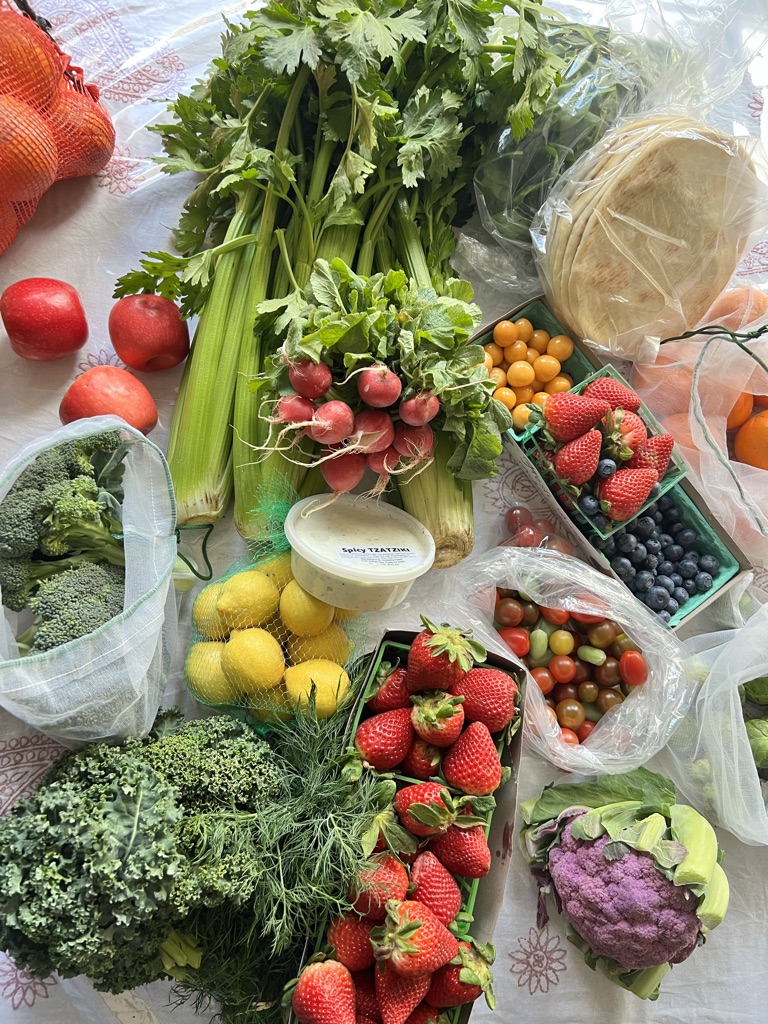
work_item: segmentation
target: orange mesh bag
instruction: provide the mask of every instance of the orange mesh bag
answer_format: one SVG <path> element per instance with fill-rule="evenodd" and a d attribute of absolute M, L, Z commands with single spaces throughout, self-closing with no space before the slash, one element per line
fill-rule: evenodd
<path fill-rule="evenodd" d="M 84 83 L 82 69 L 75 67 L 48 33 L 49 23 L 35 15 L 24 0 L 18 0 L 18 6 L 8 0 L 0 0 L 0 254 L 11 244 L 19 228 L 31 218 L 41 197 L 57 179 L 92 175 L 104 167 L 113 153 L 115 140 L 114 128 L 107 112 L 99 101 L 98 87 Z"/>

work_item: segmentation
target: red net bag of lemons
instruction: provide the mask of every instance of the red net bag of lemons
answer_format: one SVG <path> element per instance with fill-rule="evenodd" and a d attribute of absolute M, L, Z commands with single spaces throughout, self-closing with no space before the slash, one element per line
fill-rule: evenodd
<path fill-rule="evenodd" d="M 115 134 L 109 115 L 99 100 L 99 89 L 94 85 L 85 83 L 82 69 L 75 67 L 48 33 L 49 23 L 35 15 L 26 3 L 19 0 L 18 6 L 9 0 L 0 0 L 0 254 L 9 247 L 21 226 L 31 218 L 41 197 L 56 180 L 92 175 L 105 166 L 114 152 Z"/>

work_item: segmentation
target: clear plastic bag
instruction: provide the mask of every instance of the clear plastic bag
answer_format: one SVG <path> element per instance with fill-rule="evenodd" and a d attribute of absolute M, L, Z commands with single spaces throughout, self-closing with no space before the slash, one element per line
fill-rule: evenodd
<path fill-rule="evenodd" d="M 768 845 L 768 792 L 760 780 L 748 739 L 739 687 L 768 673 L 768 650 L 764 641 L 768 627 L 768 604 L 764 604 L 740 627 L 695 637 L 686 644 L 692 656 L 690 666 L 691 674 L 700 687 L 690 709 L 659 758 L 660 769 L 671 778 L 685 797 L 714 823 L 730 831 L 743 842 L 752 845 Z"/>
<path fill-rule="evenodd" d="M 686 671 L 684 647 L 620 582 L 607 578 L 576 559 L 548 550 L 499 547 L 462 563 L 451 583 L 452 596 L 445 592 L 442 604 L 452 607 L 452 620 L 472 627 L 478 640 L 486 647 L 509 656 L 509 652 L 492 626 L 496 587 L 517 590 L 541 606 L 602 615 L 620 623 L 642 651 L 648 667 L 648 680 L 607 713 L 584 743 L 574 747 L 566 745 L 547 707 L 543 693 L 529 674 L 527 681 L 524 738 L 529 747 L 561 769 L 582 774 L 621 773 L 642 765 L 665 745 L 687 711 L 695 691 Z M 457 591 L 462 595 L 458 609 L 455 595 Z"/>
<path fill-rule="evenodd" d="M 0 477 L 0 501 L 22 471 L 41 451 L 63 441 L 119 429 L 125 438 L 135 440 L 126 457 L 122 511 L 125 558 L 125 611 L 88 635 L 48 651 L 19 658 L 13 625 L 15 614 L 3 607 L 0 622 L 0 705 L 16 717 L 66 745 L 147 735 L 156 717 L 175 646 L 176 606 L 172 577 L 176 557 L 175 506 L 169 472 L 161 451 L 141 434 L 113 416 L 78 420 L 28 445 Z"/>

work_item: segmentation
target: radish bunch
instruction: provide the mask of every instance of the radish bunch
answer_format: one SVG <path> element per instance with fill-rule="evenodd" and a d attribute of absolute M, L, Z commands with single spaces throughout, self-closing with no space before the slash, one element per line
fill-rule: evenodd
<path fill-rule="evenodd" d="M 386 487 L 392 474 L 403 472 L 432 457 L 435 441 L 429 422 L 441 411 L 438 398 L 430 391 L 416 393 L 397 403 L 402 393 L 402 381 L 392 370 L 381 364 L 366 367 L 355 374 L 357 389 L 363 408 L 356 413 L 349 403 L 334 398 L 325 399 L 333 383 L 331 369 L 325 364 L 303 359 L 290 364 L 287 377 L 296 394 L 284 395 L 278 400 L 274 420 L 297 438 L 304 435 L 323 446 L 319 465 L 326 483 L 337 493 L 349 491 L 359 484 L 368 468 L 380 478 L 374 490 L 378 493 Z"/>

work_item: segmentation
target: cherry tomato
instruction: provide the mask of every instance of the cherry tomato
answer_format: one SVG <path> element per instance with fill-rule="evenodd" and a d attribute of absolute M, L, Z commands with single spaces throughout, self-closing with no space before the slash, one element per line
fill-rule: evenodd
<path fill-rule="evenodd" d="M 518 340 L 518 333 L 517 329 L 513 323 L 507 320 L 502 320 L 493 328 L 493 341 L 500 347 L 505 348 Z"/>
<path fill-rule="evenodd" d="M 549 662 L 547 666 L 558 683 L 569 683 L 574 679 L 576 672 L 576 668 L 575 664 L 571 658 L 566 656 L 555 656 Z"/>
<path fill-rule="evenodd" d="M 596 683 L 590 680 L 587 680 L 579 684 L 577 693 L 578 699 L 585 703 L 595 703 L 600 692 L 600 690 Z"/>
<path fill-rule="evenodd" d="M 499 635 L 506 645 L 519 657 L 525 656 L 530 651 L 530 638 L 527 630 L 519 628 L 504 628 L 499 631 Z"/>
<path fill-rule="evenodd" d="M 551 520 L 544 517 L 536 517 L 532 519 L 531 525 L 541 533 L 550 536 L 557 536 L 557 528 Z"/>
<path fill-rule="evenodd" d="M 546 703 L 548 708 L 555 713 L 555 720 L 557 720 L 556 711 L 556 702 L 550 697 L 546 697 L 545 703 Z"/>
<path fill-rule="evenodd" d="M 616 638 L 610 649 L 611 654 L 618 659 L 627 651 L 639 651 L 638 646 L 625 633 L 621 633 Z"/>
<path fill-rule="evenodd" d="M 568 655 L 574 650 L 575 644 L 575 639 L 572 633 L 565 630 L 558 629 L 551 634 L 549 640 L 549 646 L 554 655 Z"/>
<path fill-rule="evenodd" d="M 624 698 L 618 690 L 608 688 L 601 690 L 595 703 L 600 711 L 604 714 L 612 707 L 622 702 Z"/>
<path fill-rule="evenodd" d="M 566 555 L 573 555 L 573 549 L 571 545 L 561 537 L 548 537 L 546 541 L 546 548 L 550 550 L 554 550 Z"/>
<path fill-rule="evenodd" d="M 579 745 L 579 739 L 576 733 L 569 728 L 561 728 L 561 737 L 567 745 L 574 746 Z"/>
<path fill-rule="evenodd" d="M 548 701 L 547 706 L 547 710 L 550 715 L 552 719 L 553 723 L 557 725 L 557 718 L 555 709 Z"/>
<path fill-rule="evenodd" d="M 572 659 L 576 667 L 576 673 L 573 680 L 574 684 L 579 685 L 584 682 L 592 679 L 592 666 L 576 657 Z"/>
<path fill-rule="evenodd" d="M 529 509 L 522 506 L 512 506 L 505 512 L 505 524 L 510 533 L 514 534 L 518 531 L 520 527 L 531 524 L 533 517 Z"/>
<path fill-rule="evenodd" d="M 590 646 L 603 650 L 609 647 L 615 641 L 616 633 L 611 623 L 606 620 L 599 623 L 590 625 L 587 631 L 587 634 Z"/>
<path fill-rule="evenodd" d="M 523 526 L 515 533 L 515 542 L 516 546 L 529 547 L 539 547 L 544 540 L 544 536 L 531 526 Z"/>
<path fill-rule="evenodd" d="M 604 617 L 600 615 L 594 615 L 571 611 L 571 616 L 577 623 L 589 625 L 599 623 L 604 621 Z"/>
<path fill-rule="evenodd" d="M 516 627 L 523 621 L 523 609 L 521 603 L 511 598 L 505 597 L 497 603 L 494 614 L 497 621 L 502 627 Z"/>
<path fill-rule="evenodd" d="M 533 326 L 529 320 L 525 318 L 521 318 L 514 322 L 518 334 L 518 338 L 528 344 L 532 338 L 534 331 Z"/>
<path fill-rule="evenodd" d="M 570 699 L 573 700 L 577 699 L 578 693 L 576 685 L 569 683 L 558 683 L 553 690 L 552 695 L 556 703 L 561 701 Z"/>
<path fill-rule="evenodd" d="M 585 713 L 582 704 L 577 700 L 572 700 L 568 699 L 559 702 L 556 707 L 556 711 L 559 723 L 562 727 L 566 727 L 575 731 L 582 725 L 585 720 Z"/>
<path fill-rule="evenodd" d="M 544 695 L 551 693 L 555 686 L 555 681 L 550 672 L 546 668 L 540 667 L 531 670 L 531 674 L 534 679 Z"/>
<path fill-rule="evenodd" d="M 483 346 L 485 352 L 491 359 L 494 366 L 499 366 L 503 359 L 503 350 L 495 343 L 491 342 Z"/>
<path fill-rule="evenodd" d="M 631 650 L 627 650 L 622 655 L 619 661 L 619 671 L 622 681 L 630 686 L 638 686 L 644 683 L 648 676 L 648 667 L 643 655 L 639 652 Z"/>
<path fill-rule="evenodd" d="M 523 624 L 526 626 L 530 626 L 535 625 L 539 618 L 539 608 L 535 603 L 528 601 L 522 601 L 523 615 Z"/>
<path fill-rule="evenodd" d="M 547 350 L 550 339 L 550 335 L 545 330 L 534 330 L 529 343 L 530 347 L 536 350 L 538 354 L 544 354 Z"/>
<path fill-rule="evenodd" d="M 602 665 L 594 667 L 593 674 L 594 680 L 602 687 L 613 687 L 619 684 L 621 680 L 619 669 L 619 663 L 616 658 L 608 657 Z"/>
<path fill-rule="evenodd" d="M 550 609 L 542 607 L 540 610 L 543 618 L 548 622 L 555 625 L 564 625 L 570 616 L 568 611 L 561 609 Z"/>
<path fill-rule="evenodd" d="M 589 720 L 585 720 L 577 731 L 577 736 L 580 742 L 583 743 L 594 729 L 597 723 Z"/>

